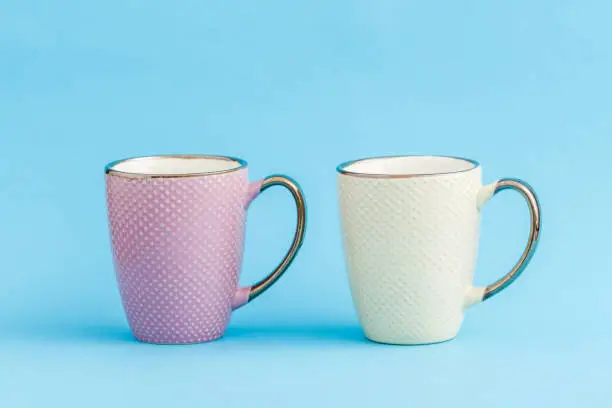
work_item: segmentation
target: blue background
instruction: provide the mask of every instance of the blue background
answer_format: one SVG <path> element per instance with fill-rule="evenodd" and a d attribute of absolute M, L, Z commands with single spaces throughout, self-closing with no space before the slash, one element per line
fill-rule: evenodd
<path fill-rule="evenodd" d="M 612 312 L 610 293 L 612 273 L 609 163 L 612 151 L 612 6 L 604 0 L 560 1 L 286 1 L 38 1 L 4 0 L 0 6 L 0 407 L 241 406 L 497 406 L 593 406 L 610 404 Z M 543 235 L 531 267 L 508 291 L 470 310 L 458 339 L 440 345 L 417 347 L 383 346 L 365 341 L 351 303 L 343 262 L 335 190 L 335 166 L 342 161 L 376 154 L 420 154 L 461 155 L 482 161 L 486 183 L 505 176 L 524 178 L 537 189 L 543 208 Z M 208 344 L 171 347 L 140 344 L 133 339 L 126 324 L 115 283 L 105 215 L 103 168 L 106 162 L 124 157 L 164 153 L 228 154 L 248 159 L 253 180 L 279 171 L 297 178 L 307 195 L 309 222 L 305 246 L 287 275 L 263 297 L 235 313 L 225 339 Z M 485 209 L 476 284 L 489 284 L 508 270 L 522 250 L 528 231 L 528 212 L 519 194 L 505 193 L 494 198 Z M 242 283 L 248 284 L 268 273 L 288 246 L 295 219 L 293 204 L 287 192 L 275 189 L 256 200 L 250 211 Z"/>

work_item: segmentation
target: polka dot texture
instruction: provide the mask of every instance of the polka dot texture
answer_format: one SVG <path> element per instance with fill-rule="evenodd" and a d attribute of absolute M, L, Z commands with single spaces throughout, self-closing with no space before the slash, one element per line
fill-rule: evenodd
<path fill-rule="evenodd" d="M 385 179 L 339 176 L 339 195 L 342 218 L 344 246 L 353 299 L 366 335 L 373 340 L 387 343 L 414 344 L 437 342 L 450 339 L 456 335 L 462 323 L 466 293 L 471 286 L 478 245 L 480 214 L 477 207 L 477 195 L 481 185 L 481 171 L 479 167 L 469 171 L 455 174 L 409 178 Z"/>
<path fill-rule="evenodd" d="M 120 291 L 129 324 L 135 336 L 142 341 L 156 343 L 190 343 L 208 341 L 220 337 L 227 327 L 237 289 L 244 239 L 246 208 L 251 198 L 246 168 L 224 174 L 177 178 L 134 179 L 113 175 L 106 175 L 108 208 L 114 263 Z M 251 185 L 251 191 L 258 190 L 259 185 Z"/>

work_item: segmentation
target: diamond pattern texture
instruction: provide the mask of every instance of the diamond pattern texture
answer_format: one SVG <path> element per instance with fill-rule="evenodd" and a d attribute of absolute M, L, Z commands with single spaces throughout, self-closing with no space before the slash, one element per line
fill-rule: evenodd
<path fill-rule="evenodd" d="M 142 341 L 157 343 L 192 343 L 216 339 L 224 333 L 229 320 L 238 285 L 238 280 L 242 259 L 246 209 L 259 185 L 249 187 L 246 168 L 223 174 L 177 178 L 134 179 L 110 174 L 106 176 L 108 211 L 114 262 L 120 292 L 129 324 L 135 336 Z"/>
<path fill-rule="evenodd" d="M 448 340 L 456 335 L 462 323 L 466 293 L 471 286 L 477 253 L 480 218 L 477 202 L 477 194 L 481 186 L 481 168 L 453 174 L 407 178 L 367 178 L 339 174 L 339 198 L 345 255 L 353 300 L 361 323 L 368 338 L 384 343 L 419 344 Z"/>

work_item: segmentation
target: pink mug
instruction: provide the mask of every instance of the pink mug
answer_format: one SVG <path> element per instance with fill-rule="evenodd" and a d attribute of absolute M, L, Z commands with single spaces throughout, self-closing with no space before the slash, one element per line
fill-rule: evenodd
<path fill-rule="evenodd" d="M 297 183 L 286 176 L 274 175 L 259 181 L 249 183 L 246 161 L 222 156 L 173 155 L 131 158 L 110 163 L 105 167 L 108 214 L 114 264 L 120 292 L 130 328 L 138 340 L 151 343 L 180 344 L 210 341 L 221 337 L 226 330 L 231 311 L 251 301 L 269 288 L 285 272 L 299 250 L 304 237 L 306 212 L 303 195 Z M 261 192 L 274 185 L 284 186 L 292 193 L 297 209 L 297 225 L 293 243 L 282 261 L 273 272 L 251 287 L 238 287 L 238 280 L 242 261 L 246 211 L 251 201 Z"/>

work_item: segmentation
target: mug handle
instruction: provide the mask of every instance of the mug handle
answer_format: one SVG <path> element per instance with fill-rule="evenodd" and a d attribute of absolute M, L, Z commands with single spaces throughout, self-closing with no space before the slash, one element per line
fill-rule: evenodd
<path fill-rule="evenodd" d="M 247 208 L 254 198 L 272 186 L 280 186 L 284 187 L 291 192 L 296 204 L 297 214 L 297 222 L 293 241 L 285 256 L 275 269 L 267 276 L 252 286 L 246 287 L 239 287 L 237 291 L 231 308 L 234 310 L 250 302 L 263 293 L 268 289 L 282 276 L 293 261 L 302 244 L 305 233 L 306 215 L 306 207 L 302 191 L 298 183 L 290 177 L 283 175 L 271 175 L 260 181 L 251 183 L 249 189 L 249 193 L 246 205 Z"/>
<path fill-rule="evenodd" d="M 519 192 L 524 198 L 528 205 L 530 213 L 530 231 L 528 241 L 526 247 L 518 261 L 510 271 L 500 279 L 493 283 L 483 288 L 472 287 L 469 289 L 466 301 L 466 307 L 488 299 L 502 291 L 515 281 L 523 272 L 529 263 L 536 249 L 539 239 L 541 223 L 541 215 L 540 206 L 536 195 L 530 184 L 518 179 L 505 178 L 484 186 L 479 190 L 477 198 L 478 209 L 481 210 L 484 204 L 491 198 L 498 193 L 502 191 L 511 189 Z"/>

